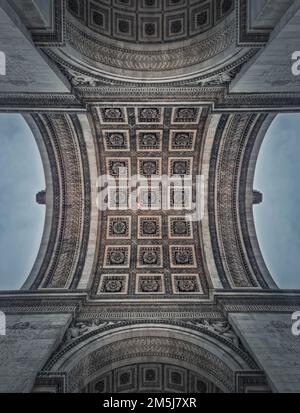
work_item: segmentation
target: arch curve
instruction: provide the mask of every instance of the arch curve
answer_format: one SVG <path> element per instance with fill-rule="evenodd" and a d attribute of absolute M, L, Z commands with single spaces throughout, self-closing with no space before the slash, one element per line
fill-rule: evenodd
<path fill-rule="evenodd" d="M 41 243 L 35 262 L 31 271 L 24 283 L 22 287 L 23 291 L 29 289 L 36 279 L 44 261 L 48 246 L 51 235 L 52 221 L 54 212 L 53 193 L 53 178 L 52 169 L 46 146 L 41 132 L 33 118 L 33 117 L 27 114 L 23 114 L 23 117 L 27 123 L 31 130 L 39 151 L 42 162 L 45 178 L 45 183 L 46 197 L 45 201 L 46 210 L 43 233 Z"/>
<path fill-rule="evenodd" d="M 235 2 L 231 0 L 209 0 L 202 6 L 191 0 L 185 0 L 172 4 L 172 0 L 163 2 L 156 1 L 147 6 L 145 2 L 132 0 L 126 4 L 113 0 L 99 1 L 97 5 L 87 0 L 72 0 L 68 3 L 67 22 L 67 48 L 59 48 L 45 51 L 61 68 L 75 86 L 96 86 L 104 83 L 113 84 L 153 83 L 160 84 L 184 84 L 188 82 L 217 85 L 227 83 L 239 72 L 241 65 L 250 59 L 258 50 L 251 48 L 242 48 L 236 45 L 236 17 Z M 171 28 L 177 26 L 183 28 L 179 34 L 172 33 Z M 119 32 L 119 25 L 126 27 L 129 33 Z M 145 32 L 151 27 L 153 34 L 149 35 Z"/>
<path fill-rule="evenodd" d="M 43 237 L 37 258 L 31 273 L 23 286 L 24 290 L 33 290 L 41 288 L 69 289 L 76 288 L 81 276 L 84 276 L 84 268 L 85 258 L 88 250 L 90 227 L 90 196 L 91 198 L 89 159 L 92 148 L 89 153 L 86 145 L 87 141 L 92 147 L 92 141 L 89 123 L 86 116 L 61 114 L 40 114 L 24 115 L 33 133 L 39 148 L 46 176 L 46 217 Z"/>
<path fill-rule="evenodd" d="M 225 392 L 233 392 L 235 388 L 235 377 L 237 372 L 257 369 L 256 365 L 250 357 L 241 349 L 233 344 L 230 340 L 219 337 L 216 333 L 206 330 L 201 323 L 193 325 L 186 323 L 136 323 L 117 322 L 113 323 L 104 323 L 97 327 L 94 325 L 86 334 L 74 339 L 68 340 L 68 334 L 64 344 L 45 365 L 43 371 L 52 374 L 65 374 L 67 378 L 67 392 L 74 392 L 81 391 L 108 374 L 117 369 L 124 371 L 130 366 L 153 365 L 173 366 L 175 370 L 181 367 L 194 377 L 202 378 L 206 383 L 211 383 L 217 388 Z"/>
<path fill-rule="evenodd" d="M 270 289 L 277 288 L 264 263 L 255 232 L 253 217 L 253 182 L 255 166 L 260 146 L 272 119 L 272 115 L 253 113 L 222 114 L 217 120 L 212 119 L 212 132 L 214 136 L 214 142 L 211 150 L 208 188 L 208 210 L 216 213 L 209 216 L 210 235 L 212 242 L 213 253 L 219 276 L 225 288 L 257 288 Z"/>
<path fill-rule="evenodd" d="M 253 209 L 254 205 L 254 190 L 255 192 L 254 183 L 255 171 L 258 158 L 261 147 L 267 132 L 272 123 L 275 118 L 276 114 L 269 114 L 264 120 L 255 138 L 256 139 L 250 138 L 248 144 L 248 150 L 245 154 L 242 169 L 247 172 L 244 177 L 245 180 L 244 185 L 244 213 L 242 217 L 243 226 L 247 225 L 247 232 L 244 236 L 249 246 L 247 250 L 253 262 L 255 256 L 255 261 L 264 279 L 270 288 L 277 289 L 277 286 L 265 263 L 259 244 L 255 226 Z"/>

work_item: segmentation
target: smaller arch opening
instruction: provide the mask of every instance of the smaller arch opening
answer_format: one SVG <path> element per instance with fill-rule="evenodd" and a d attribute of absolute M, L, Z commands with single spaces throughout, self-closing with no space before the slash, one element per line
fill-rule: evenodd
<path fill-rule="evenodd" d="M 254 188 L 263 194 L 263 202 L 254 205 L 254 218 L 258 241 L 266 264 L 278 286 L 284 289 L 295 289 L 300 288 L 300 261 L 299 257 L 300 243 L 300 211 L 299 207 L 300 201 L 299 181 L 300 171 L 300 141 L 299 137 L 300 123 L 300 114 L 281 114 L 274 119 L 263 141 L 259 154 L 255 171 Z"/>
<path fill-rule="evenodd" d="M 46 207 L 44 202 L 37 203 L 37 193 L 46 189 L 43 166 L 39 150 L 32 132 L 24 118 L 18 114 L 0 114 L 0 140 L 1 144 L 0 159 L 1 172 L 0 179 L 0 191 L 1 195 L 0 212 L 0 249 L 1 253 L 0 268 L 0 290 L 15 290 L 21 288 L 30 273 L 36 259 L 40 246 L 44 227 Z"/>

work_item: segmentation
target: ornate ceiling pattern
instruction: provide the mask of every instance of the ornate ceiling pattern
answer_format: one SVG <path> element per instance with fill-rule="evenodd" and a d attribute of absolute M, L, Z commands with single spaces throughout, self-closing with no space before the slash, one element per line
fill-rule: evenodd
<path fill-rule="evenodd" d="M 42 134 L 48 155 L 42 160 L 50 165 L 52 177 L 47 188 L 46 201 L 53 213 L 48 225 L 49 232 L 43 243 L 47 247 L 25 286 L 32 288 L 88 289 L 93 297 L 108 299 L 115 297 L 137 299 L 207 299 L 213 288 L 272 288 L 274 284 L 267 270 L 257 261 L 261 257 L 259 249 L 248 236 L 254 231 L 254 225 L 249 216 L 252 212 L 253 194 L 252 183 L 247 184 L 247 175 L 241 173 L 250 162 L 253 145 L 267 118 L 263 115 L 247 114 L 218 116 L 212 114 L 207 106 L 153 106 L 149 105 L 125 106 L 91 106 L 89 120 L 84 116 L 69 115 L 33 116 L 34 122 Z M 202 221 L 195 213 L 199 213 L 198 184 L 197 178 L 202 175 L 207 191 L 203 196 L 207 214 Z M 123 187 L 122 170 L 135 179 Z M 106 182 L 98 182 L 98 194 L 96 184 L 99 176 L 112 181 L 117 185 L 106 187 Z M 214 137 L 212 147 L 208 146 L 208 129 Z M 101 210 L 95 201 L 96 195 L 98 201 L 104 200 L 105 208 Z M 188 177 L 187 184 L 183 191 L 182 184 Z M 98 158 L 98 166 L 91 166 Z M 207 158 L 203 167 L 203 157 Z M 213 259 L 215 267 L 210 264 Z"/>
<path fill-rule="evenodd" d="M 234 41 L 234 23 L 230 22 L 227 26 L 221 28 L 210 35 L 210 37 L 190 45 L 183 46 L 179 45 L 176 49 L 161 51 L 161 50 L 145 52 L 143 49 L 136 50 L 132 50 L 104 43 L 99 40 L 92 37 L 82 31 L 79 26 L 74 25 L 70 23 L 67 35 L 69 44 L 84 57 L 101 65 L 105 65 L 114 68 L 137 72 L 143 70 L 146 72 L 165 72 L 172 71 L 176 69 L 188 68 L 203 63 L 208 60 L 213 58 L 233 45 Z M 231 61 L 231 69 L 236 65 Z"/>
<path fill-rule="evenodd" d="M 222 390 L 210 382 L 193 372 L 176 365 L 153 363 L 147 363 L 145 364 L 137 364 L 113 370 L 96 379 L 82 390 L 82 392 L 93 393 L 158 393 L 166 393 L 170 392 L 181 393 L 222 393 Z"/>
<path fill-rule="evenodd" d="M 72 80 L 75 76 L 74 81 L 89 77 L 92 85 L 110 81 L 122 83 L 129 81 L 138 82 L 148 79 L 155 82 L 189 80 L 198 76 L 202 79 L 222 78 L 221 84 L 229 80 L 227 74 L 238 67 L 258 50 L 252 49 L 243 49 L 236 46 L 235 2 L 231 0 L 202 0 L 128 1 L 107 0 L 97 1 L 70 0 L 67 4 L 69 11 L 66 16 L 66 48 L 49 49 L 45 51 Z"/>
<path fill-rule="evenodd" d="M 195 296 L 205 297 L 208 293 L 208 282 L 205 275 L 200 244 L 199 221 L 194 219 L 196 194 L 196 177 L 200 174 L 199 160 L 208 110 L 204 107 L 106 107 L 92 108 L 95 125 L 101 176 L 107 175 L 116 179 L 116 185 L 108 186 L 104 196 L 107 197 L 107 209 L 100 212 L 99 227 L 101 238 L 96 278 L 92 290 L 93 294 L 105 297 L 119 296 L 154 298 L 158 296 L 163 297 L 184 298 Z M 122 185 L 121 169 L 126 170 L 126 186 Z M 137 176 L 138 180 L 131 183 L 127 180 L 128 176 Z M 182 186 L 186 178 L 191 180 L 190 185 Z M 170 182 L 163 184 L 162 177 L 170 178 Z"/>
<path fill-rule="evenodd" d="M 163 391 L 169 389 L 169 391 L 185 392 L 189 389 L 195 392 L 232 392 L 239 384 L 238 375 L 246 375 L 253 376 L 260 373 L 255 362 L 243 347 L 227 322 L 219 321 L 196 320 L 192 322 L 183 322 L 175 321 L 163 323 L 157 322 L 125 322 L 121 321 L 109 322 L 92 320 L 81 323 L 73 324 L 66 333 L 61 345 L 44 366 L 38 380 L 53 378 L 59 380 L 62 374 L 67 374 L 68 379 L 65 383 L 67 392 L 90 391 L 94 392 Z M 118 367 L 112 369 L 112 365 Z"/>
<path fill-rule="evenodd" d="M 94 31 L 104 36 L 122 41 L 148 45 L 152 43 L 162 43 L 186 40 L 210 30 L 214 26 L 224 19 L 227 15 L 231 13 L 234 7 L 234 0 L 206 0 L 202 1 L 194 0 L 101 0 L 94 1 L 88 0 L 68 0 L 67 5 L 70 12 L 85 25 Z"/>
<path fill-rule="evenodd" d="M 269 33 L 248 32 L 249 0 L 54 0 L 53 29 L 51 33 L 31 32 L 33 43 L 66 85 L 68 93 L 25 93 L 19 84 L 12 93 L 0 93 L 0 108 L 5 111 L 28 112 L 39 146 L 47 177 L 46 197 L 47 219 L 41 247 L 36 264 L 22 291 L 4 294 L 0 298 L 1 310 L 20 319 L 15 329 L 33 330 L 35 315 L 55 324 L 59 315 L 66 315 L 64 325 L 59 325 L 52 349 L 40 358 L 46 362 L 36 381 L 37 388 L 68 392 L 221 392 L 270 391 L 266 378 L 270 378 L 269 371 L 261 371 L 256 353 L 233 322 L 232 314 L 288 316 L 299 308 L 299 293 L 278 291 L 265 265 L 257 241 L 253 219 L 253 177 L 259 147 L 272 117 L 269 112 L 299 110 L 298 93 L 232 93 L 231 82 L 240 80 L 250 61 L 268 39 Z M 198 175 L 203 177 L 203 216 L 197 220 L 198 192 Z M 183 190 L 180 184 L 189 176 L 191 184 Z M 283 326 L 276 320 L 274 324 L 277 332 Z"/>

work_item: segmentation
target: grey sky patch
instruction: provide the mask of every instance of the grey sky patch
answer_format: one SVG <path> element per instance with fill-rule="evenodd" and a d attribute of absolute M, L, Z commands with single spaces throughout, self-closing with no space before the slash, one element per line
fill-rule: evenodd
<path fill-rule="evenodd" d="M 45 216 L 45 207 L 36 204 L 35 199 L 36 193 L 45 187 L 45 182 L 42 164 L 36 143 L 29 127 L 21 115 L 0 114 L 0 140 L 1 144 L 0 155 L 0 240 L 0 289 L 4 290 L 20 288 L 31 270 L 37 255 L 41 240 Z"/>
<path fill-rule="evenodd" d="M 280 288 L 300 288 L 300 187 L 299 183 L 300 171 L 300 114 L 283 114 L 277 116 L 268 131 L 261 148 L 256 169 L 254 188 L 264 193 L 264 199 L 262 204 L 254 207 L 254 215 L 257 234 L 262 252 L 266 263 L 273 277 Z"/>

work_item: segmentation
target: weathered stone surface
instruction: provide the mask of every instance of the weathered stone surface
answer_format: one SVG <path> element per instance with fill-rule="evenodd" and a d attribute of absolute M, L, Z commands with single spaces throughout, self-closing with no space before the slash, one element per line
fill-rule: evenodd
<path fill-rule="evenodd" d="M 20 7 L 12 8 L 9 1 L 0 0 L 0 44 L 7 56 L 7 75 L 0 78 L 0 109 L 32 112 L 27 117 L 39 147 L 46 175 L 46 221 L 44 235 L 35 265 L 21 292 L 0 294 L 0 308 L 7 313 L 7 335 L 0 338 L 0 392 L 60 391 L 123 392 L 149 390 L 184 392 L 269 392 L 266 376 L 273 391 L 299 391 L 299 341 L 290 334 L 290 314 L 300 306 L 300 292 L 286 293 L 278 291 L 265 265 L 258 245 L 253 219 L 253 202 L 261 199 L 253 193 L 254 171 L 260 145 L 272 119 L 266 112 L 300 108 L 299 83 L 290 73 L 290 53 L 298 44 L 300 21 L 300 0 L 274 0 L 254 1 L 241 0 L 239 11 L 232 11 L 238 2 L 227 0 L 149 2 L 136 0 L 126 2 L 117 0 L 68 2 L 69 12 L 64 13 L 65 1 L 14 0 Z M 193 207 L 183 208 L 181 188 L 166 188 L 171 208 L 162 209 L 160 189 L 131 188 L 106 194 L 108 203 L 115 198 L 113 209 L 99 211 L 96 201 L 101 190 L 97 179 L 102 174 L 121 179 L 120 168 L 132 175 L 140 174 L 145 180 L 163 175 L 193 178 L 193 185 L 186 195 Z M 45 30 L 49 3 L 55 4 L 54 32 Z M 195 190 L 199 175 L 203 177 L 204 195 L 200 201 Z M 144 15 L 151 20 L 139 30 L 130 30 Z M 146 41 L 156 30 L 161 34 L 149 45 Z M 140 208 L 132 208 L 135 194 L 136 189 Z M 236 42 L 236 26 L 240 29 L 241 44 Z M 147 210 L 150 198 L 156 210 Z M 259 36 L 262 26 L 267 29 Z"/>
<path fill-rule="evenodd" d="M 292 56 L 294 52 L 299 50 L 300 20 L 300 2 L 296 0 L 280 18 L 271 34 L 269 42 L 245 65 L 230 85 L 230 91 L 233 93 L 259 93 L 300 92 L 300 76 L 294 76 L 292 72 Z"/>
<path fill-rule="evenodd" d="M 13 0 L 10 2 L 25 23 L 28 28 L 39 28 L 37 29 L 45 28 L 49 28 L 51 25 L 53 9 L 53 0 Z"/>
<path fill-rule="evenodd" d="M 0 76 L 0 92 L 19 92 L 48 93 L 69 92 L 68 84 L 61 73 L 53 69 L 39 50 L 35 48 L 31 40 L 30 35 L 23 23 L 7 1 L 1 0 L 0 3 L 0 50 L 6 54 L 7 67 L 6 76 Z"/>
<path fill-rule="evenodd" d="M 6 336 L 0 336 L 0 393 L 31 392 L 37 374 L 60 342 L 70 321 L 71 316 L 66 314 L 54 314 L 35 315 L 6 315 Z"/>
<path fill-rule="evenodd" d="M 247 349 L 257 362 L 260 368 L 265 371 L 270 384 L 273 390 L 277 392 L 286 393 L 293 392 L 300 393 L 300 338 L 293 335 L 291 329 L 292 325 L 291 314 L 260 314 L 250 313 L 248 314 L 229 314 L 229 321 Z"/>

